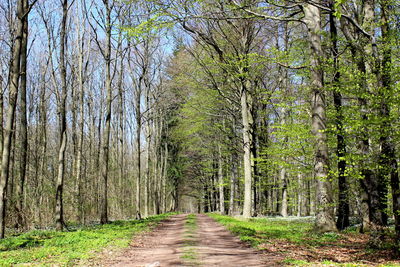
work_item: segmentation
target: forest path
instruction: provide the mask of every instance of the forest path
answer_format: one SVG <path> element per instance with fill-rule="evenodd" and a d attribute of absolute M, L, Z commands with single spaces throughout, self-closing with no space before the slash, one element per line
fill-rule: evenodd
<path fill-rule="evenodd" d="M 261 252 L 251 248 L 229 232 L 221 225 L 216 222 L 211 218 L 203 214 L 197 215 L 198 234 L 199 242 L 197 248 L 197 252 L 199 256 L 199 261 L 202 266 L 233 266 L 237 267 L 258 266 L 273 266 L 274 262 L 267 262 L 262 257 Z"/>
<path fill-rule="evenodd" d="M 178 215 L 172 216 L 162 222 L 152 231 L 134 239 L 132 242 L 130 247 L 117 256 L 106 259 L 99 263 L 100 266 L 129 267 L 140 267 L 144 266 L 148 267 L 167 266 L 184 266 L 184 265 L 180 258 L 180 250 L 183 244 L 183 236 L 184 226 L 187 215 L 185 214 L 180 214 Z"/>
<path fill-rule="evenodd" d="M 265 257 L 262 257 L 262 253 L 249 247 L 211 218 L 203 214 L 196 214 L 196 227 L 190 230 L 187 225 L 187 214 L 179 214 L 171 217 L 163 222 L 153 231 L 134 240 L 129 248 L 118 254 L 103 260 L 95 265 L 100 266 L 118 266 L 149 267 L 192 266 L 227 266 L 231 267 L 258 266 L 274 266 L 276 263 L 270 261 L 266 262 Z"/>

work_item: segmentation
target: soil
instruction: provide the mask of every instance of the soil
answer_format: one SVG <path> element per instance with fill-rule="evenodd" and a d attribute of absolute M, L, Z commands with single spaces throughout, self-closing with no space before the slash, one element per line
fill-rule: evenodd
<path fill-rule="evenodd" d="M 185 245 L 185 228 L 186 214 L 179 214 L 171 217 L 163 222 L 153 231 L 134 239 L 130 247 L 119 253 L 102 255 L 100 262 L 95 263 L 96 266 L 113 266 L 156 267 L 160 266 L 164 267 L 177 266 L 227 266 L 233 267 L 250 266 L 278 266 L 278 258 L 268 258 L 268 263 L 260 252 L 251 248 L 229 232 L 222 226 L 206 215 L 197 215 L 197 227 L 193 249 L 193 259 L 189 261 L 184 259 L 187 252 Z"/>
<path fill-rule="evenodd" d="M 148 267 L 167 266 L 184 266 L 184 265 L 180 258 L 181 249 L 183 245 L 183 237 L 184 225 L 186 218 L 186 214 L 179 214 L 181 215 L 172 216 L 160 223 L 158 227 L 151 232 L 135 238 L 132 242 L 129 248 L 116 255 L 110 255 L 108 258 L 102 257 L 103 259 L 97 266 L 132 267 L 144 266 Z"/>

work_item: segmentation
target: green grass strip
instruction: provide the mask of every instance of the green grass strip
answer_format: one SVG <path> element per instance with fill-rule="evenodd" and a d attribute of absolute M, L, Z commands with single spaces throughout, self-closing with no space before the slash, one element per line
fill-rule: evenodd
<path fill-rule="evenodd" d="M 184 239 L 184 245 L 181 257 L 184 262 L 185 262 L 187 266 L 195 266 L 199 265 L 197 252 L 196 251 L 197 240 L 196 236 L 197 228 L 197 216 L 194 214 L 189 214 L 186 218 L 185 226 Z"/>
<path fill-rule="evenodd" d="M 105 248 L 110 249 L 128 247 L 133 235 L 148 230 L 162 220 L 173 214 L 169 213 L 150 217 L 140 220 L 116 221 L 108 224 L 83 227 L 69 232 L 60 232 L 45 230 L 38 230 L 32 231 L 16 236 L 9 237 L 0 241 L 0 266 L 9 266 L 17 264 L 31 264 L 37 266 L 49 266 L 54 265 L 71 266 L 79 260 L 89 259 Z"/>

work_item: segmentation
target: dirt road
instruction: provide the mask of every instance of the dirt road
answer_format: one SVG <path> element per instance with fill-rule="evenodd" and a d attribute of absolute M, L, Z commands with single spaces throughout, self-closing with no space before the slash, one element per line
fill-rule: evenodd
<path fill-rule="evenodd" d="M 267 263 L 262 257 L 261 253 L 249 247 L 208 216 L 200 214 L 196 216 L 196 227 L 192 228 L 188 228 L 185 224 L 187 215 L 183 214 L 170 217 L 150 233 L 134 240 L 129 248 L 117 255 L 103 260 L 97 265 L 104 266 L 113 266 L 156 267 L 160 266 L 164 267 L 177 266 L 225 266 L 234 267 L 255 266 L 274 266 L 272 262 Z"/>

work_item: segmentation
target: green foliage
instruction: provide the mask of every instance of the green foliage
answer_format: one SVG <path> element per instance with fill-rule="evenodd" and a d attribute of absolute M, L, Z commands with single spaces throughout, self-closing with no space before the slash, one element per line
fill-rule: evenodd
<path fill-rule="evenodd" d="M 17 236 L 13 236 L 0 240 L 0 266 L 8 266 L 16 264 L 51 265 L 73 265 L 79 260 L 85 260 L 94 257 L 95 253 L 100 251 L 105 248 L 111 249 L 115 248 L 128 246 L 133 235 L 145 231 L 172 214 L 163 214 L 140 220 L 122 221 L 117 221 L 104 225 L 98 225 L 83 227 L 70 232 L 60 232 L 45 230 L 36 230 Z"/>

